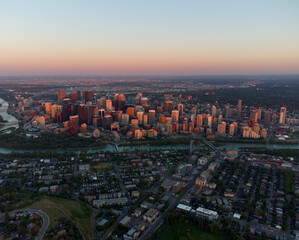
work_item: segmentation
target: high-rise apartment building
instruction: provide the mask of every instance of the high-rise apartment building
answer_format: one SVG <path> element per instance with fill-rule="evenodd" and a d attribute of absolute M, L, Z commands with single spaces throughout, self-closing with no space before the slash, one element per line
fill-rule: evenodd
<path fill-rule="evenodd" d="M 217 110 L 218 109 L 214 106 L 212 106 L 211 111 L 212 116 L 216 116 Z"/>
<path fill-rule="evenodd" d="M 51 114 L 52 110 L 52 103 L 51 102 L 47 102 L 46 104 L 45 102 L 45 110 L 47 114 Z"/>
<path fill-rule="evenodd" d="M 281 107 L 280 113 L 279 124 L 285 124 L 286 114 L 286 107 Z"/>

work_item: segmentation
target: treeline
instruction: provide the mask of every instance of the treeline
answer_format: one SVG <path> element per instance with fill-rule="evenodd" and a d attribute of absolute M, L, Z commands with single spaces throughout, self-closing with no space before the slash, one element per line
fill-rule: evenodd
<path fill-rule="evenodd" d="M 190 144 L 190 138 L 163 138 L 159 139 L 155 139 L 137 140 L 132 140 L 131 142 L 123 144 L 120 144 L 120 146 L 134 146 L 147 145 L 147 144 L 152 146 L 171 145 L 186 145 Z"/>
<path fill-rule="evenodd" d="M 281 156 L 285 158 L 290 157 L 299 157 L 299 153 L 298 149 L 270 149 L 262 148 L 248 147 L 246 148 L 241 148 L 241 151 L 248 151 L 259 154 L 265 154 L 275 156 Z"/>
<path fill-rule="evenodd" d="M 212 233 L 221 233 L 227 236 L 231 239 L 236 240 L 264 240 L 269 239 L 266 237 L 258 237 L 250 235 L 250 225 L 248 224 L 245 226 L 244 231 L 246 233 L 242 234 L 240 232 L 240 225 L 229 218 L 222 217 L 219 221 L 210 221 L 196 217 L 194 213 L 184 213 L 173 210 L 167 214 L 166 219 L 166 224 L 170 227 L 179 223 L 183 223 L 189 226 L 193 225 L 199 229 L 199 230 L 203 230 Z M 157 235 L 156 231 L 151 237 L 152 240 L 156 240 L 161 237 Z"/>
<path fill-rule="evenodd" d="M 57 135 L 50 133 L 43 133 L 37 138 L 32 137 L 28 137 L 14 133 L 10 133 L 8 134 L 4 134 L 0 135 L 0 146 L 5 148 L 18 149 L 57 149 L 80 148 L 89 148 L 105 146 L 107 144 L 102 141 L 97 142 L 95 138 L 91 137 L 92 138 L 81 138 L 77 136 L 66 136 L 62 134 Z"/>
<path fill-rule="evenodd" d="M 0 154 L 0 158 L 11 159 L 22 158 L 20 159 L 35 158 L 46 158 L 44 159 L 51 158 L 56 158 L 59 160 L 66 160 L 71 157 L 77 155 L 76 153 L 72 152 L 59 153 L 55 152 L 48 151 L 42 152 L 44 151 L 35 151 L 33 152 L 13 152 L 5 154 L 1 153 Z"/>

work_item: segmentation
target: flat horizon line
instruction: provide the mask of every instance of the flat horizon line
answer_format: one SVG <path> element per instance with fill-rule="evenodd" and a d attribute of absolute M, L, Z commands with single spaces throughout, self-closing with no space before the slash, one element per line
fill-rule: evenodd
<path fill-rule="evenodd" d="M 263 74 L 102 74 L 104 75 L 98 74 L 74 74 L 76 75 L 71 74 L 51 75 L 52 74 L 32 75 L 0 75 L 0 78 L 22 78 L 47 77 L 219 77 L 224 76 L 222 77 L 231 76 L 299 76 L 299 73 L 282 73 L 280 74 L 276 73 L 276 74 L 265 73 Z"/>

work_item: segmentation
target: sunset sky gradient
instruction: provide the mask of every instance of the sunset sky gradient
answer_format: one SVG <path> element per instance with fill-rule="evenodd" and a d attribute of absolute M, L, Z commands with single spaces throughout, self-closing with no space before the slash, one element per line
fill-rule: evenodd
<path fill-rule="evenodd" d="M 218 1 L 208 0 L 190 0 L 186 1 L 166 0 L 93 0 L 88 1 L 76 0 L 53 0 L 49 1 L 37 0 L 14 0 L 0 1 L 0 76 L 17 75 L 122 75 L 193 74 L 299 74 L 299 0 L 233 0 Z"/>

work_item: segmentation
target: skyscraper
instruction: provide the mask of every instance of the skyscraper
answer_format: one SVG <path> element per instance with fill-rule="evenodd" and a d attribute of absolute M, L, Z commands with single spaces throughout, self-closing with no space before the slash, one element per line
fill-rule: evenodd
<path fill-rule="evenodd" d="M 45 109 L 47 114 L 51 114 L 52 110 L 52 103 L 51 102 L 47 102 L 46 104 L 45 102 Z"/>
<path fill-rule="evenodd" d="M 250 112 L 250 120 L 254 120 L 254 122 L 257 122 L 258 118 L 258 113 L 256 109 L 252 109 Z"/>
<path fill-rule="evenodd" d="M 171 101 L 166 101 L 164 105 L 165 107 L 165 112 L 168 112 L 170 115 L 173 108 L 173 102 Z"/>
<path fill-rule="evenodd" d="M 286 112 L 286 107 L 281 107 L 280 113 L 279 124 L 285 124 Z"/>
<path fill-rule="evenodd" d="M 59 89 L 58 92 L 58 102 L 61 102 L 63 98 L 67 97 L 66 96 L 66 93 L 64 89 Z"/>
<path fill-rule="evenodd" d="M 76 102 L 76 95 L 77 94 L 73 93 L 71 95 L 71 102 L 74 103 Z"/>
<path fill-rule="evenodd" d="M 80 104 L 78 110 L 79 120 L 81 124 L 83 123 L 87 123 L 87 110 L 84 104 Z"/>
<path fill-rule="evenodd" d="M 240 117 L 241 116 L 242 108 L 242 100 L 238 100 L 238 116 Z"/>
<path fill-rule="evenodd" d="M 81 91 L 78 90 L 77 93 L 77 100 L 80 101 L 81 101 L 82 95 Z"/>
<path fill-rule="evenodd" d="M 150 125 L 154 125 L 155 123 L 155 110 L 149 110 L 149 123 Z"/>
<path fill-rule="evenodd" d="M 118 110 L 124 111 L 125 109 L 125 98 L 124 94 L 120 94 L 119 96 L 118 103 Z"/>
<path fill-rule="evenodd" d="M 179 120 L 179 111 L 177 110 L 172 110 L 172 116 L 171 114 L 172 118 L 172 123 L 177 123 Z"/>
<path fill-rule="evenodd" d="M 178 109 L 180 116 L 183 115 L 183 104 L 179 103 L 181 104 L 178 104 Z"/>
<path fill-rule="evenodd" d="M 106 111 L 108 111 L 108 112 L 112 111 L 112 101 L 109 99 L 108 99 L 104 102 L 106 102 Z"/>
<path fill-rule="evenodd" d="M 86 90 L 85 89 L 84 94 L 85 103 L 90 102 L 92 102 L 92 90 Z"/>
<path fill-rule="evenodd" d="M 212 106 L 211 111 L 212 116 L 216 116 L 217 108 L 214 106 Z"/>

